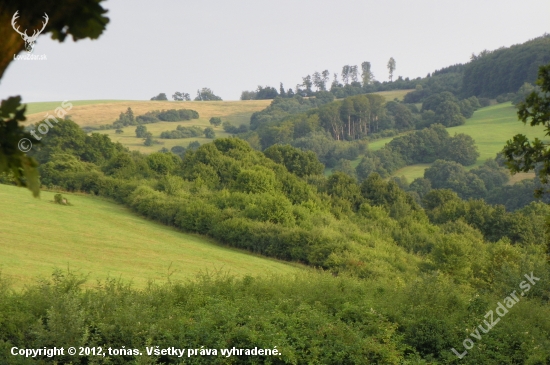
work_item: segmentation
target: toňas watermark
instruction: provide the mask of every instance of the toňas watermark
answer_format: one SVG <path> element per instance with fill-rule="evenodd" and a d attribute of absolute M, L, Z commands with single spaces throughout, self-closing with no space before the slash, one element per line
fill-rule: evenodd
<path fill-rule="evenodd" d="M 483 323 L 476 327 L 473 333 L 469 335 L 474 339 L 478 341 L 482 339 L 482 335 L 479 330 L 484 334 L 488 333 L 500 320 L 503 317 L 508 313 L 509 309 L 519 302 L 521 296 L 525 296 L 527 292 L 531 289 L 531 285 L 534 285 L 541 279 L 534 276 L 532 271 L 531 275 L 527 274 L 524 275 L 527 280 L 521 282 L 519 286 L 522 291 L 518 294 L 515 290 L 511 293 L 503 300 L 504 304 L 500 302 L 497 303 L 497 306 L 494 312 L 491 310 L 485 314 Z M 474 341 L 467 337 L 463 342 L 463 346 L 466 350 L 460 354 L 454 347 L 450 350 L 460 359 L 462 359 L 474 345 Z M 499 317 L 494 316 L 495 311 L 498 316 Z"/>
<path fill-rule="evenodd" d="M 60 121 L 56 118 L 64 119 L 68 111 L 73 107 L 72 103 L 65 100 L 61 104 L 61 106 L 56 108 L 54 112 L 57 118 L 53 115 L 49 113 L 45 114 L 45 119 L 38 125 L 36 129 L 31 129 L 29 133 L 38 141 L 39 141 L 49 132 L 50 128 L 54 127 L 53 123 L 57 124 Z M 23 138 L 18 142 L 18 146 L 19 150 L 25 153 L 32 149 L 32 141 L 27 138 Z M 43 136 L 40 136 L 35 132 L 37 131 Z"/>

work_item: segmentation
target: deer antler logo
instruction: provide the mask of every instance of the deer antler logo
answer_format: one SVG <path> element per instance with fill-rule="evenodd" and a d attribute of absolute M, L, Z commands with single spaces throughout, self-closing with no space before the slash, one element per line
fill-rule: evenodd
<path fill-rule="evenodd" d="M 18 11 L 13 15 L 11 23 L 14 30 L 19 34 L 20 34 L 25 43 L 25 48 L 28 53 L 32 53 L 37 38 L 47 25 L 49 19 L 47 14 L 45 12 L 44 20 L 42 28 L 38 31 L 34 29 L 32 36 L 28 36 L 26 32 L 27 30 L 26 28 L 24 32 L 19 31 L 19 25 L 16 29 L 16 20 L 19 16 L 18 15 Z"/>

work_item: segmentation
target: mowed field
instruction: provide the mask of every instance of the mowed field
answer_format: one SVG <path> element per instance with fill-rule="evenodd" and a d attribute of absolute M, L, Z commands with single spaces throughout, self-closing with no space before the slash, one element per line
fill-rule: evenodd
<path fill-rule="evenodd" d="M 461 126 L 453 127 L 447 129 L 450 135 L 461 133 L 469 135 L 475 140 L 480 156 L 475 165 L 466 168 L 470 169 L 482 164 L 485 160 L 494 158 L 497 153 L 501 151 L 508 140 L 512 139 L 515 134 L 524 134 L 531 140 L 536 137 L 542 140 L 550 140 L 545 134 L 543 126 L 532 127 L 524 124 L 517 119 L 516 108 L 510 103 L 503 103 L 480 109 L 474 113 L 473 117 L 466 120 L 465 124 Z M 419 177 L 423 177 L 424 170 L 431 164 L 420 164 L 405 167 L 395 172 L 393 176 L 405 176 L 409 182 Z M 383 147 L 395 137 L 391 137 L 374 141 L 368 145 L 371 150 L 377 150 Z M 524 178 L 532 178 L 534 174 L 518 174 L 513 181 L 518 181 Z"/>
<path fill-rule="evenodd" d="M 145 220 L 119 205 L 94 197 L 82 195 L 64 194 L 73 206 L 64 206 L 52 203 L 54 193 L 42 191 L 39 199 L 33 197 L 27 189 L 0 184 L 0 253 L 0 274 L 13 280 L 14 287 L 19 287 L 32 282 L 38 277 L 47 277 L 57 268 L 79 272 L 88 276 L 92 285 L 96 279 L 119 278 L 127 282 L 132 281 L 137 287 L 143 287 L 150 280 L 161 282 L 166 281 L 170 274 L 170 281 L 192 278 L 201 272 L 223 271 L 235 275 L 283 274 L 305 270 L 301 266 L 261 257 L 242 251 L 219 245 L 201 236 L 182 233 L 169 227 Z"/>
<path fill-rule="evenodd" d="M 395 90 L 380 92 L 378 92 L 374 93 L 379 95 L 384 96 L 387 101 L 393 101 L 394 99 L 403 100 L 404 96 L 408 93 L 414 90 L 415 89 L 407 89 L 405 90 Z"/>

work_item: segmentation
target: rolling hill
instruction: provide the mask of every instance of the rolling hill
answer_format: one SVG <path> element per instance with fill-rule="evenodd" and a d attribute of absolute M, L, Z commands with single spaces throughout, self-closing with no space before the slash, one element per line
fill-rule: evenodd
<path fill-rule="evenodd" d="M 71 206 L 52 204 L 54 193 L 42 190 L 40 199 L 34 199 L 28 190 L 6 185 L 0 185 L 0 199 L 2 206 L 0 213 L 0 221 L 10 223 L 0 225 L 0 271 L 2 276 L 13 279 L 16 288 L 31 283 L 35 277 L 48 277 L 55 268 L 89 274 L 89 282 L 110 277 L 120 278 L 124 281 L 131 281 L 141 288 L 150 280 L 161 281 L 191 278 L 200 272 L 220 270 L 237 276 L 270 273 L 287 273 L 300 271 L 299 266 L 255 255 L 231 248 L 221 246 L 201 236 L 183 233 L 171 228 L 141 218 L 122 206 L 92 196 L 67 194 Z"/>

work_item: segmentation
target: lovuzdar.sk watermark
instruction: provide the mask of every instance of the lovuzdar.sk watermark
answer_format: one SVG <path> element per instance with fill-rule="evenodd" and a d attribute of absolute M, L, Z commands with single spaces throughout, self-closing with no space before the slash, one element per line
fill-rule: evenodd
<path fill-rule="evenodd" d="M 534 276 L 532 271 L 531 274 L 525 274 L 524 276 L 527 280 L 523 281 L 519 284 L 519 288 L 523 290 L 519 294 L 515 290 L 508 295 L 502 302 L 498 302 L 495 311 L 491 310 L 485 314 L 483 323 L 476 327 L 470 335 L 474 340 L 481 341 L 483 334 L 487 334 L 509 311 L 515 304 L 519 302 L 521 297 L 523 297 L 540 278 Z M 463 342 L 463 346 L 466 350 L 460 354 L 454 347 L 450 350 L 460 359 L 462 359 L 474 345 L 474 341 L 467 337 Z"/>
<path fill-rule="evenodd" d="M 43 18 L 46 20 L 42 22 L 42 28 L 39 30 L 33 30 L 33 34 L 29 36 L 26 28 L 23 32 L 19 30 L 20 26 L 16 24 L 16 21 L 19 17 L 17 10 L 12 17 L 11 24 L 13 28 L 22 38 L 25 43 L 26 54 L 20 55 L 14 55 L 14 60 L 30 61 L 39 60 L 48 60 L 45 54 L 40 55 L 36 55 L 32 54 L 38 37 L 42 32 L 45 28 L 48 22 L 49 18 L 45 12 Z"/>

